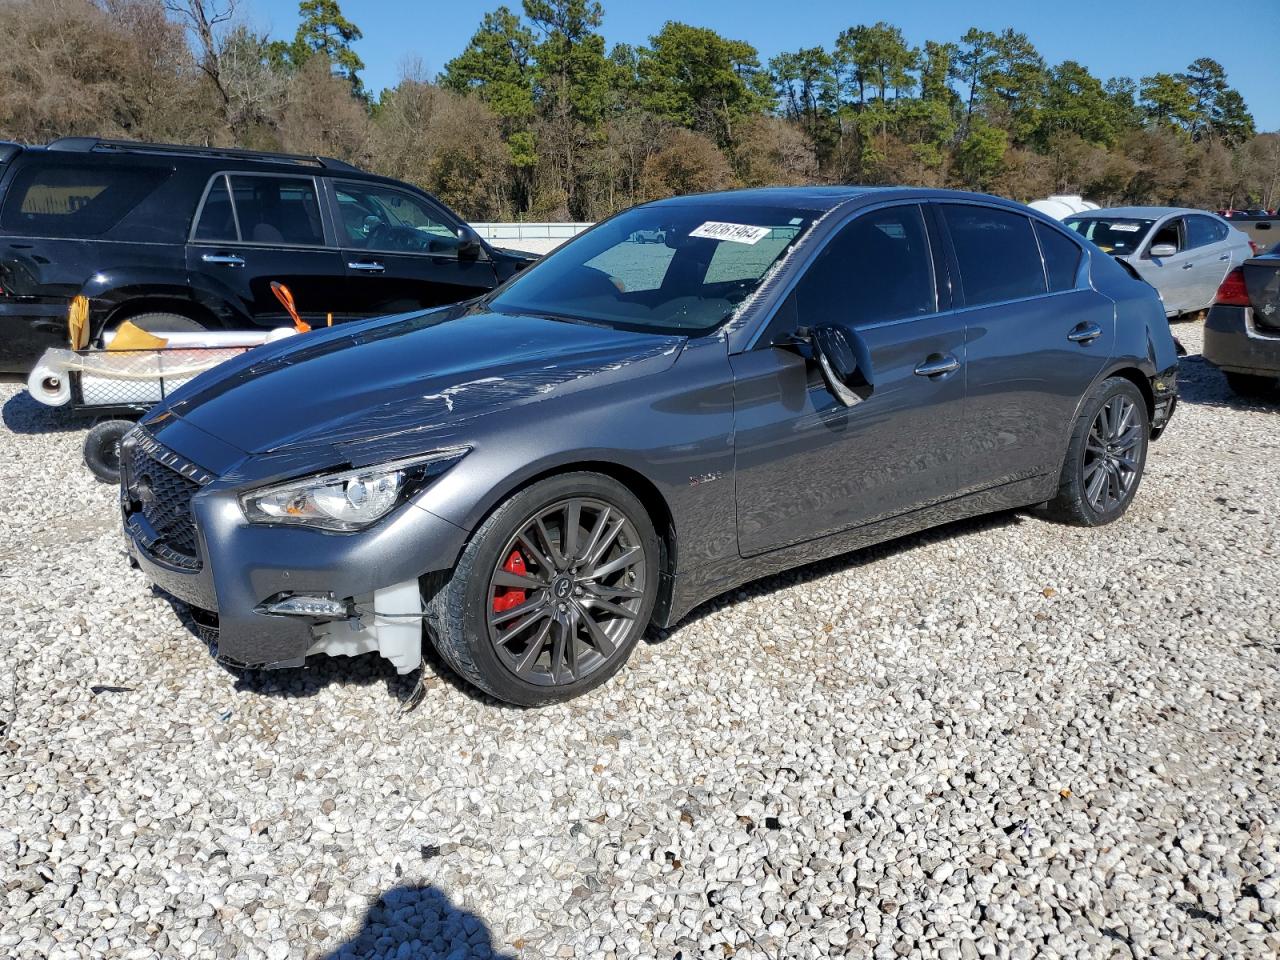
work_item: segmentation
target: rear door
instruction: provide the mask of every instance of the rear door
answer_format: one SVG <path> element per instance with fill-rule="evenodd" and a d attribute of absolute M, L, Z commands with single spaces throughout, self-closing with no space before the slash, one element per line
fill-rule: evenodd
<path fill-rule="evenodd" d="M 921 205 L 909 202 L 865 212 L 843 226 L 808 267 L 753 348 L 730 358 L 734 376 L 737 520 L 740 551 L 746 557 L 900 514 L 954 495 L 958 446 L 965 392 L 963 320 L 939 308 L 934 259 Z M 858 345 L 864 400 L 853 407 L 844 406 L 826 389 L 816 364 L 789 347 L 776 346 L 799 328 L 827 324 L 844 325 Z"/>
<path fill-rule="evenodd" d="M 1077 406 L 1109 357 L 1114 339 L 1114 304 L 1091 288 L 1081 270 L 1084 260 L 1081 245 L 1065 232 L 1014 210 L 970 203 L 942 203 L 937 206 L 948 233 L 966 331 L 967 403 L 962 435 L 959 486 L 967 493 L 1044 475 L 1060 468 L 1069 426 Z"/>
<path fill-rule="evenodd" d="M 258 173 L 220 173 L 211 178 L 194 221 L 187 249 L 187 265 L 193 287 L 208 299 L 232 304 L 260 326 L 268 327 L 291 323 L 287 314 L 272 292 L 271 283 L 277 281 L 289 287 L 301 316 L 313 325 L 323 325 L 332 311 L 336 320 L 345 319 L 339 300 L 345 277 L 341 257 L 326 226 L 316 179 L 310 176 Z"/>
<path fill-rule="evenodd" d="M 1226 274 L 1233 265 L 1231 244 L 1228 239 L 1230 231 L 1226 224 L 1206 215 L 1190 215 L 1185 217 L 1188 255 L 1192 267 L 1188 274 L 1190 278 L 1188 290 L 1189 309 L 1201 309 L 1211 304 L 1220 285 Z"/>
<path fill-rule="evenodd" d="M 494 265 L 489 259 L 459 255 L 458 224 L 442 209 L 410 191 L 381 184 L 349 180 L 331 180 L 332 204 L 347 279 L 345 309 L 357 316 L 375 316 L 432 307 L 469 299 L 496 286 Z"/>

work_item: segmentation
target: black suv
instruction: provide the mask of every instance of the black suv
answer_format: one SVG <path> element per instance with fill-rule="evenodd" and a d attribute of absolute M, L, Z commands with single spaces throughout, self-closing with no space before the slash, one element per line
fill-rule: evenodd
<path fill-rule="evenodd" d="M 128 319 L 149 330 L 241 329 L 289 323 L 269 284 L 278 280 L 291 288 L 300 314 L 314 324 L 388 314 L 462 301 L 492 288 L 535 259 L 534 255 L 492 248 L 441 202 L 420 190 L 329 158 L 84 138 L 63 138 L 39 148 L 0 142 L 0 372 L 26 372 L 46 347 L 66 344 L 68 301 L 80 293 L 89 298 L 92 338 Z"/>

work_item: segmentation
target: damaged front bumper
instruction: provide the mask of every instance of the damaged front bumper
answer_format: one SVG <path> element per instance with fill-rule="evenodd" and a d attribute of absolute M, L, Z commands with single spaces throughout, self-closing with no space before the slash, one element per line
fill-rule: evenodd
<path fill-rule="evenodd" d="M 242 513 L 236 488 L 220 487 L 215 479 L 179 455 L 151 440 L 145 470 L 185 472 L 189 483 L 200 487 L 187 501 L 195 534 L 187 553 L 173 550 L 148 520 L 138 497 L 154 496 L 165 480 L 139 476 L 137 444 L 148 437 L 129 435 L 122 447 L 121 504 L 128 550 L 144 574 L 161 589 L 194 608 L 222 663 L 249 668 L 301 667 L 309 654 L 352 655 L 377 651 L 405 674 L 418 666 L 421 658 L 422 612 L 419 578 L 427 573 L 452 567 L 465 542 L 465 531 L 410 501 L 367 529 L 350 533 L 332 533 L 297 527 L 250 524 Z"/>
<path fill-rule="evenodd" d="M 1175 364 L 1150 379 L 1153 403 L 1150 435 L 1152 440 L 1158 438 L 1167 426 L 1176 409 L 1179 397 L 1178 366 Z"/>

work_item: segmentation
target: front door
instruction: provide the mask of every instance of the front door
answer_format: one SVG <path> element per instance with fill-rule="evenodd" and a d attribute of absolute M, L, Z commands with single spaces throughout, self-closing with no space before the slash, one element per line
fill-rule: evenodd
<path fill-rule="evenodd" d="M 187 270 L 196 293 L 209 304 L 229 303 L 264 328 L 291 324 L 291 320 L 270 287 L 275 280 L 288 286 L 301 317 L 314 326 L 324 325 L 330 313 L 344 319 L 339 303 L 344 274 L 340 253 L 327 242 L 315 181 L 312 177 L 259 174 L 220 174 L 211 181 L 187 246 Z"/>
<path fill-rule="evenodd" d="M 1184 218 L 1174 217 L 1164 221 L 1155 228 L 1141 256 L 1132 262 L 1143 278 L 1158 290 L 1167 313 L 1176 314 L 1192 309 L 1196 286 L 1191 272 L 1195 269 L 1195 254 L 1187 249 L 1187 239 Z M 1158 257 L 1151 254 L 1152 248 L 1161 245 L 1173 245 L 1177 250 L 1172 256 Z"/>
<path fill-rule="evenodd" d="M 1070 425 L 1078 404 L 1106 362 L 1114 340 L 1114 304 L 1090 287 L 1080 271 L 1083 253 L 1077 242 L 1056 228 L 1035 222 L 1018 211 L 975 204 L 940 204 L 939 210 L 949 234 L 959 281 L 957 295 L 963 298 L 966 334 L 967 395 L 959 478 L 961 491 L 972 492 L 1045 475 L 1060 468 Z"/>
<path fill-rule="evenodd" d="M 356 316 L 372 316 L 404 312 L 453 303 L 479 295 L 497 285 L 492 261 L 470 255 L 460 257 L 457 227 L 444 212 L 417 195 L 394 187 L 357 181 L 333 181 L 335 217 L 347 279 L 346 308 Z"/>
<path fill-rule="evenodd" d="M 920 206 L 906 203 L 866 212 L 844 226 L 809 266 L 754 348 L 730 358 L 735 382 L 735 441 L 737 518 L 740 553 L 747 556 L 831 534 L 949 498 L 955 488 L 957 445 L 965 393 L 964 330 L 954 315 L 940 311 L 931 245 Z M 842 324 L 858 344 L 860 371 L 865 379 L 859 404 L 847 408 L 828 392 L 814 363 L 788 346 L 777 346 L 799 327 Z"/>

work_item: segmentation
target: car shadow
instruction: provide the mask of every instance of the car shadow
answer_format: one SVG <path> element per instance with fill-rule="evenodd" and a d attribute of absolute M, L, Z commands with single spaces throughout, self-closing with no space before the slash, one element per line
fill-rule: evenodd
<path fill-rule="evenodd" d="M 673 627 L 667 630 L 651 628 L 645 639 L 649 643 L 663 643 L 672 633 L 735 604 L 755 599 L 839 573 L 851 571 L 930 544 L 1017 525 L 1027 521 L 1028 508 L 1020 508 L 955 521 L 901 537 L 763 577 L 727 591 L 697 606 Z"/>
<path fill-rule="evenodd" d="M 516 960 L 515 954 L 497 951 L 488 925 L 474 913 L 454 905 L 443 891 L 430 884 L 397 886 L 383 893 L 367 912 L 361 928 L 355 936 L 323 956 L 323 960 L 352 960 L 369 957 L 392 957 L 403 960 Z"/>
<path fill-rule="evenodd" d="M 1181 358 L 1179 365 L 1179 402 L 1197 406 L 1280 413 L 1280 386 L 1269 396 L 1247 396 L 1239 394 L 1231 389 L 1222 373 L 1199 354 L 1194 354 Z M 1177 429 L 1177 417 L 1176 412 L 1171 427 Z"/>
<path fill-rule="evenodd" d="M 94 422 L 92 417 L 75 414 L 64 407 L 49 407 L 34 400 L 27 391 L 23 390 L 8 399 L 0 410 L 0 418 L 8 429 L 15 434 L 44 434 L 87 430 Z"/>

